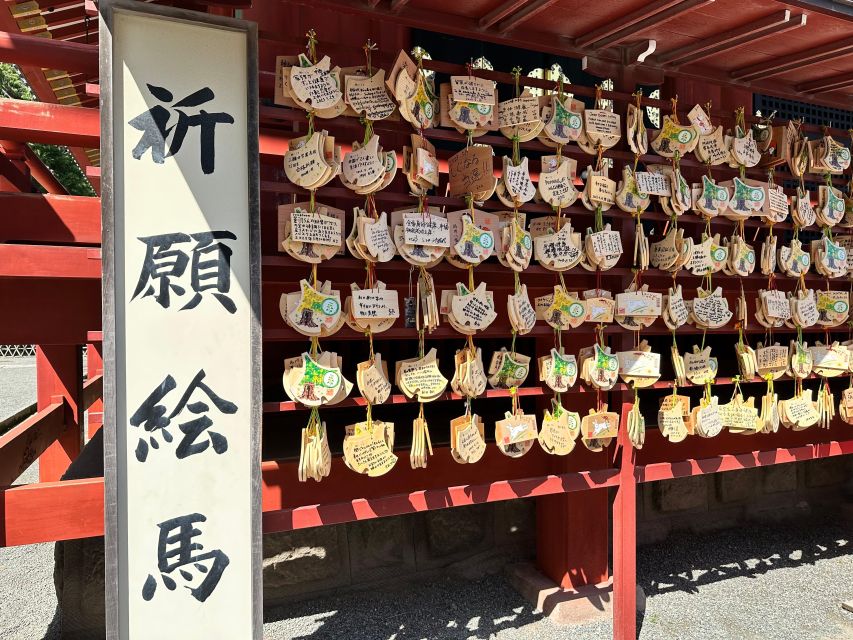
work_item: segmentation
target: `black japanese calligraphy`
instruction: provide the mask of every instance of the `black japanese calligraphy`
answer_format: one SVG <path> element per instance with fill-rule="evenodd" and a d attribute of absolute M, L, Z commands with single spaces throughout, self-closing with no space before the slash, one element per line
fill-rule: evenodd
<path fill-rule="evenodd" d="M 150 93 L 160 102 L 170 106 L 156 105 L 128 122 L 132 127 L 142 132 L 142 136 L 132 151 L 133 158 L 139 160 L 150 147 L 153 162 L 162 165 L 167 157 L 175 156 L 181 149 L 190 128 L 199 126 L 201 168 L 204 174 L 213 174 L 215 167 L 215 129 L 218 124 L 234 124 L 234 119 L 230 114 L 223 112 L 212 113 L 200 108 L 196 113 L 189 114 L 186 109 L 198 107 L 214 99 L 215 93 L 208 87 L 204 87 L 173 103 L 174 99 L 172 92 L 163 87 L 147 84 Z M 170 125 L 174 112 L 178 120 Z M 168 151 L 166 153 L 166 144 L 170 136 Z"/>
<path fill-rule="evenodd" d="M 235 233 L 220 230 L 191 234 L 173 233 L 137 238 L 147 246 L 139 279 L 131 300 L 152 296 L 163 308 L 170 309 L 172 292 L 182 297 L 186 292 L 186 288 L 172 281 L 182 277 L 190 265 L 190 287 L 195 294 L 180 310 L 193 309 L 200 304 L 204 292 L 209 291 L 231 315 L 236 312 L 236 305 L 229 296 L 231 273 L 230 262 L 233 251 L 229 246 L 219 240 L 237 240 Z M 192 242 L 196 243 L 190 255 L 173 245 Z"/>
<path fill-rule="evenodd" d="M 192 541 L 202 534 L 201 530 L 195 527 L 195 523 L 206 522 L 207 518 L 199 512 L 169 519 L 158 524 L 159 529 L 158 554 L 158 568 L 161 580 L 168 590 L 175 591 L 177 584 L 174 577 L 175 569 L 186 584 L 184 585 L 198 601 L 203 602 L 213 593 L 230 561 L 229 557 L 222 551 L 217 549 L 205 552 L 202 543 Z M 149 601 L 154 597 L 158 582 L 153 575 L 149 574 L 142 588 L 143 599 Z"/>
<path fill-rule="evenodd" d="M 177 387 L 175 379 L 169 374 L 149 395 L 130 418 L 130 424 L 135 427 L 142 427 L 148 436 L 139 438 L 135 453 L 138 460 L 143 463 L 147 460 L 150 448 L 160 449 L 159 435 L 167 443 L 173 442 L 173 434 L 166 428 L 185 410 L 197 417 L 178 423 L 178 429 L 184 434 L 175 451 L 176 457 L 182 459 L 202 452 L 211 447 L 218 455 L 228 450 L 227 437 L 209 428 L 215 424 L 207 414 L 210 410 L 209 404 L 203 400 L 190 400 L 196 391 L 203 392 L 221 414 L 234 414 L 238 409 L 237 405 L 220 397 L 203 381 L 207 373 L 202 369 L 196 375 L 187 387 L 172 412 L 167 415 L 168 408 L 160 402 Z"/>

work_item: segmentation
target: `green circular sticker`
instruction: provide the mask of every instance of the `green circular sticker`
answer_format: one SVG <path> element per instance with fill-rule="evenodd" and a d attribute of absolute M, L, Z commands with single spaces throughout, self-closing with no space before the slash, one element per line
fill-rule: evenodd
<path fill-rule="evenodd" d="M 490 105 L 482 104 L 477 104 L 476 106 L 476 110 L 483 115 L 488 115 L 491 111 L 491 107 Z"/>
<path fill-rule="evenodd" d="M 484 233 L 479 235 L 478 241 L 481 247 L 488 249 L 493 246 L 493 239 L 491 233 Z"/>
<path fill-rule="evenodd" d="M 325 387 L 331 388 L 337 386 L 339 382 L 339 377 L 337 373 L 333 371 L 328 371 L 323 377 L 323 383 Z"/>
<path fill-rule="evenodd" d="M 799 261 L 803 266 L 808 267 L 810 264 L 810 257 L 809 255 L 804 253 L 799 257 Z"/>
<path fill-rule="evenodd" d="M 429 102 L 424 104 L 423 110 L 424 114 L 428 119 L 432 119 L 433 117 L 433 107 L 431 102 Z"/>
<path fill-rule="evenodd" d="M 577 303 L 572 303 L 568 308 L 568 312 L 571 317 L 576 318 L 583 316 L 585 313 L 585 309 L 583 304 Z"/>
<path fill-rule="evenodd" d="M 712 256 L 713 260 L 719 262 L 725 260 L 726 256 L 726 251 L 722 248 L 717 248 L 712 251 Z"/>
<path fill-rule="evenodd" d="M 844 247 L 839 247 L 837 251 L 837 258 L 842 261 L 846 261 L 847 257 L 847 253 Z"/>
<path fill-rule="evenodd" d="M 763 192 L 759 189 L 753 189 L 750 193 L 750 199 L 753 201 L 757 202 L 762 200 L 763 198 Z"/>
<path fill-rule="evenodd" d="M 572 376 L 576 375 L 576 366 L 573 362 L 569 362 L 566 367 L 567 375 Z"/>
<path fill-rule="evenodd" d="M 843 147 L 843 148 L 839 150 L 839 155 L 842 160 L 847 161 L 850 159 L 850 150 L 845 147 Z"/>
<path fill-rule="evenodd" d="M 843 301 L 840 300 L 833 303 L 832 308 L 836 313 L 844 313 L 848 310 L 848 305 Z"/>
<path fill-rule="evenodd" d="M 528 235 L 524 235 L 521 242 L 524 247 L 528 250 L 530 249 L 532 244 L 531 237 Z"/>
<path fill-rule="evenodd" d="M 340 304 L 336 299 L 332 298 L 326 298 L 322 303 L 322 310 L 325 315 L 330 316 L 337 314 L 340 308 Z"/>
<path fill-rule="evenodd" d="M 523 366 L 519 366 L 515 369 L 514 373 L 514 377 L 520 379 L 526 376 L 527 374 L 527 369 Z"/>
<path fill-rule="evenodd" d="M 835 211 L 840 213 L 844 211 L 844 205 L 843 201 L 839 200 L 834 200 L 833 203 L 833 208 Z"/>
<path fill-rule="evenodd" d="M 746 259 L 749 264 L 754 264 L 755 262 L 755 254 L 753 251 L 749 251 L 746 255 Z"/>
<path fill-rule="evenodd" d="M 688 129 L 685 129 L 680 131 L 677 135 L 677 141 L 683 144 L 687 144 L 694 138 L 692 131 Z"/>
<path fill-rule="evenodd" d="M 571 115 L 568 120 L 568 126 L 573 129 L 581 129 L 581 120 L 579 116 L 575 115 Z"/>
<path fill-rule="evenodd" d="M 726 189 L 724 188 L 718 188 L 716 194 L 716 199 L 719 200 L 727 200 L 728 198 L 728 193 Z"/>
<path fill-rule="evenodd" d="M 609 358 L 607 362 L 607 369 L 610 371 L 617 371 L 618 369 L 618 360 L 611 358 Z"/>

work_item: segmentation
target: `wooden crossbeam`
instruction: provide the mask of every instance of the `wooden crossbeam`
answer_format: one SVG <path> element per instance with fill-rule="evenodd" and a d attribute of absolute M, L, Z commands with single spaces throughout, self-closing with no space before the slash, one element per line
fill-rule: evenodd
<path fill-rule="evenodd" d="M 654 25 L 659 25 L 696 8 L 710 4 L 715 0 L 658 0 L 642 7 L 630 13 L 610 21 L 598 28 L 577 38 L 575 42 L 577 46 L 600 48 L 614 46 L 638 34 L 644 29 Z"/>
<path fill-rule="evenodd" d="M 689 459 L 681 461 L 653 463 L 637 467 L 636 476 L 637 482 L 647 482 L 714 473 L 745 469 L 784 463 L 799 462 L 809 460 L 853 454 L 853 440 L 811 444 L 790 448 L 783 448 L 739 454 L 728 454 L 700 459 Z"/>
<path fill-rule="evenodd" d="M 849 72 L 833 76 L 821 78 L 801 83 L 795 86 L 797 90 L 806 93 L 819 93 L 836 90 L 853 86 L 853 72 Z"/>
<path fill-rule="evenodd" d="M 89 197 L 15 193 L 0 193 L 0 242 L 59 244 L 99 244 L 101 240 L 100 225 L 100 199 Z"/>
<path fill-rule="evenodd" d="M 485 15 L 480 18 L 478 22 L 481 29 L 487 29 L 508 16 L 528 3 L 531 0 L 507 0 Z"/>
<path fill-rule="evenodd" d="M 0 437 L 0 486 L 11 485 L 59 436 L 65 427 L 65 402 L 56 402 L 28 418 Z"/>
<path fill-rule="evenodd" d="M 99 109 L 6 99 L 0 99 L 0 139 L 6 139 L 22 142 L 35 142 L 51 144 L 60 144 L 90 148 L 98 148 L 100 135 L 100 120 Z M 270 129 L 262 132 L 259 137 L 259 152 L 263 156 L 283 157 L 288 147 L 288 132 Z"/>
<path fill-rule="evenodd" d="M 33 190 L 33 186 L 28 175 L 23 172 L 16 162 L 9 158 L 6 153 L 0 151 L 0 189 L 9 189 L 25 193 Z"/>
<path fill-rule="evenodd" d="M 616 486 L 620 483 L 618 468 L 569 472 L 558 475 L 522 475 L 496 482 L 484 481 L 486 470 L 467 466 L 464 471 L 475 474 L 472 483 L 465 485 L 433 487 L 387 495 L 387 486 L 381 482 L 348 473 L 341 458 L 333 458 L 333 477 L 347 473 L 347 494 L 361 497 L 340 501 L 340 486 L 333 482 L 309 486 L 313 493 L 307 494 L 294 482 L 296 462 L 262 462 L 264 533 L 297 529 L 466 505 Z M 103 534 L 103 478 L 43 483 L 0 489 L 0 547 L 98 536 Z M 724 472 L 770 465 L 853 454 L 853 440 L 825 442 L 798 447 L 772 449 L 742 454 L 639 465 L 634 472 L 637 483 L 715 472 Z M 537 469 L 539 464 L 532 452 L 523 459 L 514 461 L 522 473 Z M 490 447 L 480 467 L 501 463 L 497 450 Z M 438 465 L 451 464 L 447 448 L 440 448 L 432 460 Z M 396 478 L 399 487 L 410 483 L 408 469 L 400 468 L 405 479 Z M 426 481 L 438 481 L 438 473 Z M 294 491 L 282 491 L 285 486 L 292 487 Z M 312 504 L 300 506 L 306 500 Z"/>
<path fill-rule="evenodd" d="M 657 56 L 657 62 L 667 64 L 685 64 L 695 62 L 720 53 L 734 49 L 772 35 L 783 33 L 806 25 L 807 19 L 805 14 L 801 14 L 791 17 L 789 10 L 781 10 L 737 28 L 710 36 L 698 42 L 663 53 Z"/>
<path fill-rule="evenodd" d="M 58 278 L 81 279 L 101 279 L 101 271 L 100 250 L 96 248 L 69 246 L 26 245 L 0 244 L 0 278 Z"/>
<path fill-rule="evenodd" d="M 0 61 L 9 62 L 24 66 L 30 66 L 48 68 L 55 68 L 60 63 L 65 71 L 81 72 L 90 77 L 98 77 L 98 49 L 96 45 L 90 45 L 65 42 L 7 32 L 0 31 Z"/>
<path fill-rule="evenodd" d="M 514 29 L 523 23 L 529 20 L 557 2 L 557 0 L 533 0 L 535 1 L 523 7 L 497 26 L 499 33 L 504 34 Z"/>
<path fill-rule="evenodd" d="M 776 76 L 795 69 L 814 65 L 848 55 L 853 54 L 853 36 L 823 45 L 811 48 L 784 56 L 778 56 L 769 61 L 743 67 L 730 72 L 730 76 L 738 80 L 745 81 Z"/>
<path fill-rule="evenodd" d="M 83 388 L 82 401 L 81 405 L 83 410 L 87 410 L 92 404 L 103 397 L 103 374 L 98 374 L 90 378 L 84 383 Z"/>

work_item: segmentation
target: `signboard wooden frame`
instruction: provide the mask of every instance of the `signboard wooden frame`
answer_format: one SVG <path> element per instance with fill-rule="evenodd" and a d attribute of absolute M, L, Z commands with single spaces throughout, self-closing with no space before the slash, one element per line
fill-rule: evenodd
<path fill-rule="evenodd" d="M 239 616 L 240 633 L 233 637 L 261 638 L 262 628 L 261 479 L 260 475 L 261 407 L 260 246 L 258 140 L 258 80 L 257 25 L 245 21 L 125 0 L 100 0 L 100 72 L 102 188 L 102 215 L 104 406 L 105 533 L 106 601 L 106 633 L 109 638 L 135 638 L 154 637 L 140 625 L 140 611 L 130 621 L 129 600 L 137 597 L 142 586 L 129 582 L 128 557 L 139 550 L 128 548 L 127 496 L 128 484 L 127 440 L 138 435 L 126 420 L 134 408 L 128 399 L 127 375 L 131 368 L 127 363 L 126 325 L 131 314 L 122 311 L 130 297 L 124 280 L 126 271 L 139 267 L 126 266 L 125 225 L 127 219 L 135 224 L 139 219 L 124 218 L 127 200 L 120 197 L 126 185 L 115 182 L 124 179 L 125 167 L 136 160 L 129 160 L 128 148 L 139 141 L 138 137 L 125 141 L 126 121 L 114 121 L 129 114 L 123 113 L 124 87 L 137 71 L 117 57 L 126 42 L 113 42 L 116 20 L 129 22 L 138 19 L 152 27 L 152 20 L 162 26 L 150 34 L 172 30 L 177 33 L 183 28 L 205 30 L 212 36 L 222 35 L 218 43 L 235 41 L 234 33 L 245 36 L 245 44 L 238 47 L 245 52 L 245 87 L 238 85 L 228 90 L 241 93 L 245 89 L 245 108 L 234 109 L 236 126 L 246 131 L 246 161 L 231 175 L 247 175 L 246 208 L 248 219 L 239 220 L 239 228 L 246 232 L 227 267 L 229 276 L 232 272 L 241 277 L 229 293 L 245 306 L 230 317 L 240 319 L 240 344 L 244 347 L 242 354 L 229 354 L 246 374 L 241 381 L 235 380 L 236 391 L 219 381 L 215 392 L 225 397 L 243 390 L 242 402 L 235 416 L 241 416 L 240 430 L 232 429 L 225 433 L 235 454 L 238 465 L 245 463 L 249 468 L 238 473 L 237 484 L 245 486 L 247 494 L 238 505 L 247 515 L 248 525 L 242 524 L 243 518 L 235 518 L 240 540 L 247 540 L 249 549 L 241 549 L 239 562 L 231 562 L 232 578 L 239 581 L 239 588 L 250 600 L 241 602 L 239 607 L 199 608 L 199 597 L 193 598 L 188 590 L 194 585 L 158 583 L 156 593 L 148 592 L 154 599 L 172 596 L 186 598 L 185 602 L 169 607 L 169 622 L 174 630 L 171 636 L 186 638 L 211 636 L 200 629 L 189 630 L 191 624 L 202 622 L 209 629 L 213 623 L 207 617 L 223 619 Z M 173 65 L 193 65 L 201 79 L 210 68 L 199 63 L 204 54 L 173 58 Z M 159 166 L 178 165 L 178 156 L 173 136 L 165 158 L 161 158 Z M 189 148 L 192 132 L 184 140 L 183 155 L 199 158 L 205 174 L 204 153 Z M 203 490 L 206 483 L 201 479 L 187 486 L 175 487 L 185 495 Z M 208 450 L 211 456 L 207 469 L 213 478 L 223 458 Z M 234 147 L 221 146 L 218 150 L 226 165 Z M 196 307 L 218 308 L 217 299 L 207 298 Z M 194 526 L 207 531 L 221 524 L 209 521 Z M 144 59 L 152 53 L 140 48 L 137 59 L 144 68 Z M 187 380 L 178 380 L 175 395 L 182 393 L 187 386 Z M 190 177 L 184 177 L 188 190 L 196 193 Z M 176 423 L 173 430 L 175 442 L 182 438 Z M 194 133 L 197 137 L 196 148 L 202 146 L 200 128 Z M 152 574 L 158 577 L 157 559 L 153 558 Z M 199 204 L 201 214 L 206 221 L 209 211 Z M 216 97 L 228 99 L 228 91 L 219 91 Z M 186 94 L 175 95 L 174 108 Z M 183 165 L 177 170 L 182 174 L 192 174 Z M 142 301 L 156 305 L 156 299 L 152 296 Z M 153 147 L 150 156 L 143 156 L 144 161 L 153 161 Z M 222 210 L 210 217 L 222 219 Z M 165 447 L 149 453 L 164 454 Z M 118 443 L 124 443 L 124 451 L 117 448 Z M 212 101 L 200 108 L 206 108 L 217 101 Z M 132 78 L 141 87 L 143 81 Z M 213 387 L 212 376 L 206 382 Z M 117 317 L 117 303 L 122 309 Z M 127 430 L 126 435 L 120 434 L 119 429 Z M 180 38 L 172 41 L 179 47 Z M 163 611 L 151 610 L 154 616 Z M 218 48 L 212 43 L 210 52 Z M 204 542 L 202 537 L 193 542 Z M 126 321 L 123 326 L 117 319 Z"/>

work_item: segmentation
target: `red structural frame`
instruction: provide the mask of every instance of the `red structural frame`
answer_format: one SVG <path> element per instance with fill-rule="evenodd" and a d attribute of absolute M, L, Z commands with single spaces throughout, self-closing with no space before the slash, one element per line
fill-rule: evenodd
<path fill-rule="evenodd" d="M 100 351 L 100 199 L 64 195 L 54 184 L 45 195 L 28 193 L 30 175 L 39 179 L 39 171 L 24 161 L 20 145 L 31 141 L 97 148 L 99 141 L 99 114 L 96 108 L 0 100 L 0 296 L 7 312 L 0 314 L 0 343 L 37 343 L 38 412 L 0 438 L 0 547 L 103 535 L 103 479 L 60 480 L 84 442 L 82 414 L 87 413 L 89 438 L 102 426 L 103 369 Z M 541 570 L 566 590 L 606 582 L 613 570 L 613 637 L 625 640 L 636 636 L 636 494 L 640 483 L 853 454 L 853 430 L 840 423 L 829 429 L 743 437 L 724 434 L 712 440 L 693 438 L 673 446 L 651 428 L 641 452 L 630 447 L 623 424 L 616 443 L 598 455 L 579 447 L 566 458 L 549 457 L 537 448 L 519 460 L 509 460 L 491 446 L 479 465 L 457 465 L 444 447 L 437 449 L 426 470 L 410 470 L 403 460 L 388 477 L 371 479 L 354 474 L 336 457 L 330 478 L 321 483 L 298 484 L 295 460 L 269 460 L 262 462 L 264 531 L 269 533 L 520 498 L 537 499 L 537 561 Z M 268 170 L 262 179 L 264 344 L 306 340 L 282 324 L 276 307 L 280 292 L 292 289 L 305 267 L 274 251 L 275 203 L 300 191 Z M 30 67 L 61 68 L 89 79 L 97 77 L 97 46 L 0 32 L 0 59 Z M 305 123 L 303 113 L 272 106 L 261 106 L 260 156 L 263 166 L 280 168 L 288 139 L 303 134 Z M 716 88 L 684 79 L 665 79 L 664 93 L 681 96 L 683 105 L 715 99 L 714 118 L 730 121 L 734 107 L 751 103 L 751 94 L 741 87 Z M 622 113 L 641 71 L 628 64 L 616 69 L 614 91 L 604 93 Z M 373 61 L 388 67 L 397 49 L 409 45 L 404 29 L 385 30 L 386 39 Z M 347 257 L 321 266 L 321 274 L 344 286 L 361 264 Z M 506 269 L 485 264 L 476 271 L 498 295 L 508 290 Z M 522 276 L 532 291 L 553 286 L 553 274 L 533 264 Z M 529 2 L 512 0 L 480 20 L 508 31 L 506 16 Z M 602 275 L 604 285 L 618 290 L 629 283 L 633 275 L 627 263 Z M 265 402 L 264 415 L 305 416 L 293 402 Z M 41 462 L 39 483 L 9 486 L 36 457 Z M 379 277 L 401 290 L 408 276 L 396 266 L 379 267 Z M 404 123 L 376 123 L 378 134 L 400 140 L 410 132 Z M 411 197 L 401 190 L 376 196 L 383 207 L 411 204 Z M 572 408 L 591 406 L 595 394 L 580 384 L 572 390 Z M 269 67 L 261 65 L 260 97 L 272 99 L 275 79 Z M 361 135 L 358 121 L 341 119 L 335 125 L 340 140 Z M 584 328 L 564 334 L 564 343 L 576 347 L 591 342 L 591 330 Z M 265 41 L 261 51 L 292 54 L 300 46 L 295 39 L 286 43 Z M 545 326 L 533 331 L 538 356 L 550 347 L 553 333 Z M 605 331 L 615 348 L 630 346 L 633 337 L 616 326 Z M 348 189 L 332 186 L 320 190 L 319 198 L 355 201 Z M 546 407 L 547 390 L 530 381 L 520 392 Z M 626 416 L 628 388 L 620 383 L 608 397 Z M 651 270 L 643 277 L 654 288 L 666 288 L 671 276 Z M 464 142 L 457 132 L 440 129 L 425 132 L 433 140 Z M 426 66 L 442 72 L 464 73 L 464 66 L 432 60 Z M 435 269 L 437 280 L 452 281 L 459 272 L 443 264 Z M 329 45 L 336 52 L 353 53 L 361 44 L 350 40 Z M 394 327 L 382 339 L 411 339 L 413 331 Z M 485 338 L 506 335 L 509 326 L 504 319 L 484 334 Z M 488 391 L 485 402 L 507 402 L 507 392 Z M 497 147 L 509 147 L 507 139 L 493 134 L 482 140 Z M 632 159 L 622 147 L 607 153 L 619 163 Z M 750 292 L 763 285 L 763 276 L 743 279 Z M 504 83 L 512 77 L 504 72 L 476 72 Z M 454 332 L 443 326 L 430 339 L 458 338 Z M 363 336 L 344 328 L 335 340 L 356 340 Z M 438 195 L 430 203 L 455 206 L 461 201 Z M 549 89 L 552 83 L 526 77 L 523 84 Z M 87 344 L 88 375 L 84 381 L 80 351 Z M 588 221 L 589 212 L 577 205 L 568 214 Z M 688 172 L 705 170 L 687 158 L 681 164 Z M 576 95 L 592 96 L 592 87 L 571 86 Z M 669 109 L 669 101 L 644 99 L 644 104 Z M 539 141 L 522 144 L 527 151 L 545 150 Z M 644 219 L 664 222 L 667 216 L 649 211 Z M 529 213 L 548 213 L 546 206 L 528 205 Z M 578 273 L 584 284 L 594 283 L 595 274 Z M 685 215 L 683 225 L 700 225 L 698 218 Z M 393 395 L 389 404 L 407 403 L 405 396 Z M 653 326 L 647 335 L 668 333 L 664 327 Z M 824 280 L 811 274 L 807 281 L 823 286 Z M 344 406 L 360 407 L 359 398 L 350 398 Z M 749 220 L 747 227 L 759 232 L 761 223 Z M 714 332 L 735 337 L 733 327 Z M 727 388 L 733 381 L 721 378 L 717 386 Z M 441 152 L 443 174 L 449 153 Z M 88 173 L 94 180 L 100 173 L 90 166 Z M 392 13 L 407 3 L 396 1 Z M 715 231 L 731 224 L 718 221 Z M 460 400 L 449 393 L 442 401 Z M 687 327 L 680 334 L 700 333 Z M 86 94 L 98 94 L 94 84 Z"/>

